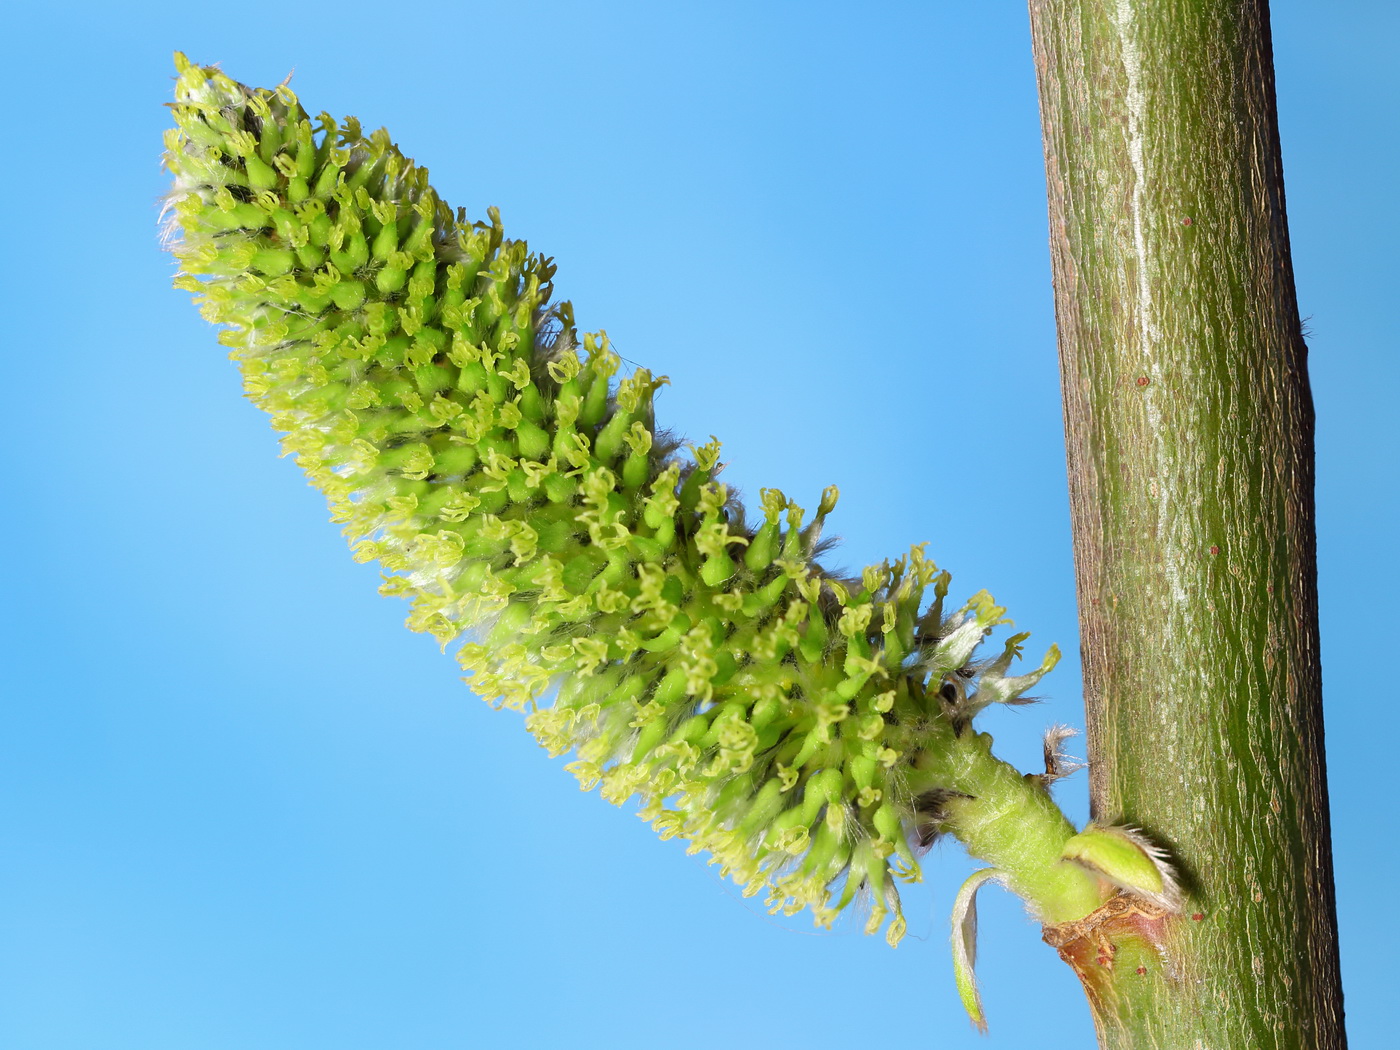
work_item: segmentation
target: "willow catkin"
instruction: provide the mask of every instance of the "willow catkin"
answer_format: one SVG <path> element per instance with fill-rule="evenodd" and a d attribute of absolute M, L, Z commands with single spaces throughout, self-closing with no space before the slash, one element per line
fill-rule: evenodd
<path fill-rule="evenodd" d="M 410 599 L 409 626 L 451 646 L 481 697 L 527 713 L 527 727 L 552 754 L 575 753 L 570 771 L 613 803 L 635 798 L 656 829 L 709 853 L 750 894 L 765 889 L 775 911 L 810 909 L 823 925 L 859 895 L 869 901 L 871 932 L 888 919 L 891 944 L 904 932 L 894 877 L 918 878 L 914 840 L 927 841 L 943 786 L 920 778 L 915 759 L 953 739 L 981 705 L 1016 700 L 1054 661 L 1017 678 L 1006 673 L 1024 635 L 983 668 L 969 661 L 1002 612 L 984 592 L 945 618 L 948 578 L 918 548 L 849 580 L 830 577 L 813 558 L 837 492 L 828 488 L 812 518 L 778 490 L 762 490 L 762 520 L 752 527 L 718 475 L 718 441 L 684 452 L 654 426 L 653 396 L 665 379 L 640 369 L 618 379 L 620 361 L 603 333 L 577 338 L 569 305 L 552 303 L 554 265 L 504 234 L 495 209 L 484 224 L 454 214 L 382 129 L 366 137 L 354 118 L 310 117 L 287 86 L 256 91 L 181 57 L 166 162 L 175 182 L 169 201 L 170 244 L 183 269 L 174 283 L 192 293 L 241 368 L 248 396 L 267 412 L 311 482 L 324 492 L 359 561 L 377 560 L 386 572 L 381 592 Z"/>

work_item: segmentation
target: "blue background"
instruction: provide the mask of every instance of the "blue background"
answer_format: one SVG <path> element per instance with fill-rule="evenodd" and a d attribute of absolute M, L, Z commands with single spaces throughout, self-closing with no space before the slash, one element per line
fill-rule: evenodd
<path fill-rule="evenodd" d="M 429 639 L 402 630 L 403 606 L 375 595 L 376 569 L 352 563 L 320 503 L 276 445 L 156 244 L 172 49 L 259 86 L 292 81 L 307 106 L 384 125 L 474 217 L 499 204 L 509 232 L 553 256 L 584 328 L 607 328 L 621 353 L 672 377 L 658 414 L 688 436 L 724 438 L 731 485 L 777 485 L 810 507 L 825 484 L 842 486 L 840 562 L 855 568 L 925 539 L 961 596 L 987 586 L 1042 646 L 1057 640 L 1071 657 L 1043 684 L 1049 703 L 987 718 L 1003 756 L 1033 768 L 1044 724 L 1082 719 L 1038 116 L 1023 4 L 524 4 L 70 5 L 5 17 L 2 335 L 8 381 L 5 545 L 9 563 L 0 718 L 0 1046 L 13 1050 L 229 1048 L 844 1047 L 899 1037 L 909 1046 L 1088 1047 L 1093 1037 L 1077 987 L 1012 897 L 984 893 L 981 974 L 993 1043 L 980 1042 L 958 1010 L 948 965 L 946 909 L 972 863 L 952 844 L 928 857 L 926 884 L 908 895 L 911 935 L 896 952 L 850 925 L 828 934 L 766 915 L 702 862 L 576 786 L 517 723 L 475 701 Z M 1395 189 L 1398 14 L 1390 3 L 1273 3 L 1281 121 L 1299 297 L 1310 322 L 1318 428 L 1322 621 L 1343 966 L 1354 1047 L 1383 1046 L 1394 1016 L 1395 884 L 1400 872 L 1393 780 L 1400 715 L 1389 679 L 1397 595 Z M 1085 814 L 1083 774 L 1057 789 L 1077 819 Z"/>

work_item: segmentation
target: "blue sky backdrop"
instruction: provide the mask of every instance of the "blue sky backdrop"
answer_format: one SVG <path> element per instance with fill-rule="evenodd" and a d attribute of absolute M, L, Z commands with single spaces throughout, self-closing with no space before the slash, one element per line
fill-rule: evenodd
<path fill-rule="evenodd" d="M 925 539 L 961 597 L 988 587 L 1041 647 L 1057 640 L 1070 656 L 1044 684 L 1045 705 L 987 716 L 1003 756 L 1033 768 L 1045 724 L 1083 721 L 1037 106 L 1023 3 L 315 3 L 290 5 L 60 4 L 6 14 L 3 306 L 0 331 L 11 378 L 3 526 L 10 558 L 0 728 L 0 1045 L 12 1050 L 298 1050 L 302 1048 L 835 1048 L 900 1039 L 900 1046 L 1085 1048 L 1093 1038 L 1077 986 L 1012 897 L 985 893 L 980 971 L 993 1042 L 978 1040 L 955 1002 L 947 946 L 947 910 L 971 863 L 953 843 L 929 855 L 925 884 L 909 894 L 910 936 L 896 952 L 851 924 L 820 934 L 805 916 L 778 920 L 627 813 L 582 792 L 519 723 L 475 700 L 430 639 L 403 631 L 404 606 L 376 595 L 377 569 L 352 562 L 319 500 L 277 446 L 156 244 L 174 48 L 254 85 L 292 80 L 306 106 L 384 126 L 474 218 L 498 204 L 510 233 L 559 260 L 558 290 L 627 357 L 673 379 L 658 401 L 660 421 L 694 438 L 722 437 L 733 486 L 777 486 L 811 507 L 825 484 L 841 486 L 839 562 L 854 569 Z M 1399 837 L 1393 785 L 1400 715 L 1389 681 L 1397 587 L 1396 129 L 1396 8 L 1388 2 L 1273 3 L 1281 122 L 1299 297 L 1313 335 L 1324 663 L 1344 976 L 1354 1047 L 1385 1046 L 1392 1031 Z M 1056 789 L 1077 820 L 1086 812 L 1083 774 Z"/>

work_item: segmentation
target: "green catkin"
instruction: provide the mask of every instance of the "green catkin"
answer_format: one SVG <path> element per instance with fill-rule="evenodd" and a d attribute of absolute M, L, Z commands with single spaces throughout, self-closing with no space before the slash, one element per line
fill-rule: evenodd
<path fill-rule="evenodd" d="M 920 779 L 920 758 L 963 732 L 940 690 L 954 676 L 967 699 L 1013 701 L 1051 666 L 1054 654 L 1028 675 L 1005 677 L 1011 653 L 980 671 L 968 661 L 1003 613 L 983 592 L 945 621 L 941 604 L 948 582 L 918 546 L 893 565 L 872 566 L 852 581 L 828 577 L 812 556 L 837 492 L 828 488 L 812 521 L 777 489 L 762 491 L 763 521 L 751 530 L 718 474 L 720 446 L 715 439 L 683 458 L 653 426 L 652 400 L 663 379 L 642 369 L 614 383 L 621 362 L 604 334 L 577 336 L 568 304 L 553 304 L 553 262 L 504 237 L 497 211 L 475 224 L 455 215 L 381 130 L 366 138 L 355 118 L 310 117 L 289 89 L 253 90 L 177 54 L 176 127 L 167 133 L 169 241 L 183 269 L 174 283 L 191 292 L 242 370 L 248 396 L 272 415 L 285 447 L 321 490 L 360 560 L 378 560 L 387 573 L 382 592 L 410 599 L 409 626 L 450 646 L 484 700 L 527 713 L 527 727 L 551 754 L 575 753 L 569 770 L 614 803 L 636 798 L 656 830 L 706 852 L 751 895 L 767 888 L 769 907 L 790 914 L 808 906 L 822 926 L 861 896 L 893 944 L 904 932 L 895 880 L 919 878 L 911 843 L 922 820 L 919 798 L 941 787 Z M 920 611 L 931 584 L 936 603 Z"/>

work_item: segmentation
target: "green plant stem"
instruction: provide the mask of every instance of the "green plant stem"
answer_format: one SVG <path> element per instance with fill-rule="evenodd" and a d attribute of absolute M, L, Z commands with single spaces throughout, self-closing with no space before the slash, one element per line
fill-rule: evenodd
<path fill-rule="evenodd" d="M 1173 965 L 1128 936 L 1090 989 L 1103 1045 L 1112 1047 L 1261 1048 L 1344 1047 L 1329 838 L 1316 611 L 1311 402 L 1291 269 L 1275 108 L 1267 3 L 1249 0 L 1030 0 L 1030 15 L 1045 140 L 1052 258 L 1065 407 L 1094 815 L 1104 823 L 1132 823 L 1173 849 L 1189 892 L 1185 915 L 1169 931 Z"/>
<path fill-rule="evenodd" d="M 944 828 L 960 840 L 971 855 L 986 861 L 1006 874 L 1008 888 L 1026 900 L 1043 923 L 1053 924 L 1079 920 L 1103 904 L 1104 895 L 1098 879 L 1080 867 L 1059 860 L 1065 844 L 1077 832 L 1038 778 L 1026 775 L 991 754 L 992 736 L 967 731 L 921 758 L 920 770 L 933 783 L 963 793 L 946 801 Z"/>

